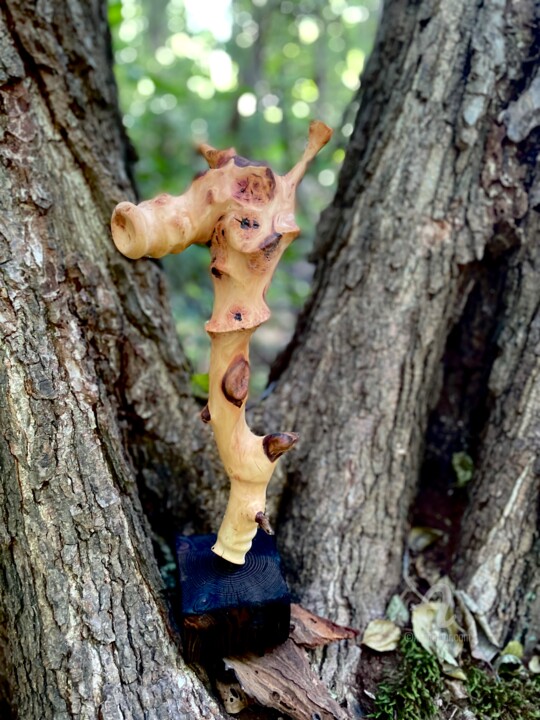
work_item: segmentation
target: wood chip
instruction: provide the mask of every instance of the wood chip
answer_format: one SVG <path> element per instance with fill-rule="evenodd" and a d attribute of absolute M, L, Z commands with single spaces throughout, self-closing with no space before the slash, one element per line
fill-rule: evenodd
<path fill-rule="evenodd" d="M 359 634 L 357 630 L 339 625 L 327 619 L 314 614 L 297 604 L 291 604 L 291 624 L 293 628 L 290 636 L 295 643 L 311 649 L 344 639 L 353 639 Z"/>
<path fill-rule="evenodd" d="M 226 710 L 230 714 L 236 714 L 240 712 L 251 704 L 251 701 L 249 700 L 239 684 L 240 683 L 225 683 L 218 680 L 216 682 L 216 686 Z"/>
<path fill-rule="evenodd" d="M 250 655 L 240 658 L 224 658 L 226 667 L 233 670 L 244 692 L 261 705 L 273 708 L 286 714 L 294 720 L 312 720 L 315 716 L 323 720 L 351 720 L 351 715 L 332 698 L 328 690 L 311 668 L 306 651 L 289 638 L 286 642 L 263 656 Z"/>

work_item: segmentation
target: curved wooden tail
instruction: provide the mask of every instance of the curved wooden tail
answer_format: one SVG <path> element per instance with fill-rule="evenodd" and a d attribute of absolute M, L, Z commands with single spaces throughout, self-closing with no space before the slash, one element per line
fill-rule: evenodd
<path fill-rule="evenodd" d="M 255 435 L 248 427 L 245 416 L 250 372 L 249 359 L 249 342 L 254 329 L 221 333 L 210 333 L 212 346 L 209 376 L 209 402 L 201 414 L 201 418 L 212 425 L 220 456 L 231 483 L 229 502 L 213 550 L 218 555 L 235 564 L 243 564 L 259 525 L 268 531 L 269 524 L 265 514 L 266 490 L 279 457 L 296 443 L 298 436 L 294 433 L 281 432 L 262 436 Z"/>

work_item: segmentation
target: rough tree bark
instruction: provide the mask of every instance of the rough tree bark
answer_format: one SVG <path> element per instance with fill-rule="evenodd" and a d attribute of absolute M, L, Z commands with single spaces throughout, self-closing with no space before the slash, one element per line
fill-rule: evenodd
<path fill-rule="evenodd" d="M 373 617 L 383 615 L 388 598 L 400 585 L 406 533 L 426 495 L 441 514 L 431 522 L 450 523 L 449 550 L 457 549 L 451 576 L 474 600 L 499 642 L 511 635 L 525 642 L 530 651 L 538 639 L 538 555 L 539 423 L 538 334 L 540 287 L 538 281 L 539 181 L 537 162 L 540 116 L 539 3 L 393 0 L 386 4 L 376 46 L 362 81 L 360 108 L 333 205 L 325 213 L 318 229 L 316 285 L 291 345 L 273 374 L 278 386 L 266 412 L 287 417 L 287 425 L 301 433 L 297 451 L 290 460 L 278 524 L 279 536 L 304 603 L 344 624 L 362 626 Z M 330 649 L 320 659 L 322 676 L 354 705 L 359 647 L 352 645 Z M 448 497 L 451 455 L 463 449 L 473 456 L 477 467 L 461 528 L 461 506 Z"/>
<path fill-rule="evenodd" d="M 539 249 L 537 241 L 540 188 L 537 172 L 539 85 L 538 4 L 496 1 L 389 0 L 360 94 L 360 109 L 335 199 L 318 228 L 315 289 L 290 346 L 273 372 L 274 390 L 258 413 L 261 427 L 286 426 L 300 432 L 300 445 L 272 490 L 278 535 L 295 589 L 307 606 L 343 624 L 360 626 L 383 613 L 390 594 L 401 585 L 405 533 L 428 499 L 449 513 L 448 567 L 459 587 L 469 593 L 499 639 L 519 636 L 531 648 L 538 635 L 538 418 Z M 0 568 L 2 694 L 20 718 L 220 717 L 220 711 L 182 662 L 171 632 L 135 479 L 145 506 L 163 522 L 192 520 L 193 528 L 206 531 L 223 509 L 223 476 L 200 453 L 208 438 L 189 397 L 184 359 L 175 341 L 160 270 L 152 261 L 128 263 L 114 252 L 107 229 L 111 207 L 132 195 L 122 161 L 125 150 L 115 105 L 103 9 L 100 2 L 43 2 L 31 10 L 9 0 L 1 10 L 0 96 L 2 100 L 0 280 L 1 345 L 0 386 L 1 539 Z M 354 713 L 357 708 L 358 644 L 329 648 L 319 659 L 321 674 Z M 462 449 L 475 458 L 476 474 L 465 501 L 448 500 L 449 457 Z"/>

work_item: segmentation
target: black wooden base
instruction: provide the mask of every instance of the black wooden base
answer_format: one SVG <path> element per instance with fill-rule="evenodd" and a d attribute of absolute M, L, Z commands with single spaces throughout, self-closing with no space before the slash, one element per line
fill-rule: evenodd
<path fill-rule="evenodd" d="M 176 546 L 181 592 L 181 630 L 184 656 L 188 662 L 204 662 L 217 658 L 249 652 L 260 653 L 283 642 L 288 637 L 290 620 L 290 598 L 287 586 L 281 572 L 280 561 L 273 538 L 259 530 L 243 566 L 235 565 L 216 556 L 211 549 L 216 540 L 216 535 L 178 536 Z"/>

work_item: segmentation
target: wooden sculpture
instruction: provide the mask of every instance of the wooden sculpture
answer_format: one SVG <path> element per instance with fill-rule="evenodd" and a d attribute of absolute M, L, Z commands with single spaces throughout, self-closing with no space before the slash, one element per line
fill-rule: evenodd
<path fill-rule="evenodd" d="M 285 176 L 275 175 L 267 165 L 239 157 L 233 148 L 219 151 L 206 144 L 199 148 L 211 168 L 196 179 L 182 196 L 162 195 L 138 205 L 123 201 L 115 209 L 112 218 L 113 239 L 119 251 L 133 260 L 145 256 L 159 258 L 170 253 L 180 253 L 193 243 L 209 244 L 211 255 L 211 272 L 215 294 L 213 313 L 206 326 L 211 342 L 208 403 L 201 414 L 202 421 L 211 424 L 223 464 L 230 479 L 230 496 L 225 515 L 212 551 L 230 563 L 242 565 L 259 525 L 267 532 L 272 532 L 265 513 L 266 490 L 278 458 L 295 444 L 298 436 L 292 432 L 277 432 L 260 437 L 251 432 L 245 420 L 245 411 L 250 374 L 249 341 L 255 329 L 269 318 L 270 314 L 265 298 L 274 270 L 283 252 L 300 232 L 294 217 L 296 189 L 306 170 L 307 165 L 331 137 L 332 130 L 317 120 L 310 125 L 307 147 L 299 163 Z"/>

